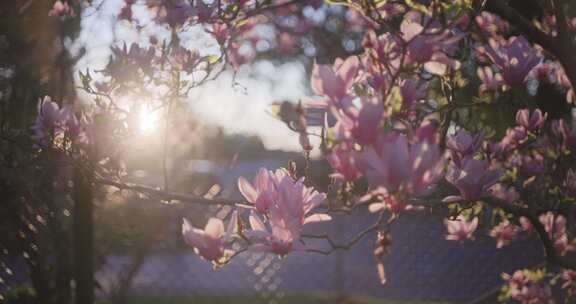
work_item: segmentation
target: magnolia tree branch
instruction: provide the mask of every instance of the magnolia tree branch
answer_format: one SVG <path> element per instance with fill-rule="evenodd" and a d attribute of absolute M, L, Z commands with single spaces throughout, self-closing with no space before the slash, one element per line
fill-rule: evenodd
<path fill-rule="evenodd" d="M 567 257 L 561 255 L 556 248 L 554 242 L 550 237 L 544 226 L 540 221 L 537 214 L 535 214 L 532 210 L 512 205 L 510 203 L 493 198 L 489 198 L 482 201 L 493 207 L 496 207 L 501 209 L 508 213 L 512 214 L 519 217 L 524 216 L 529 220 L 540 239 L 544 248 L 548 263 L 559 266 L 563 268 L 576 269 L 576 260 L 567 258 Z"/>
<path fill-rule="evenodd" d="M 552 53 L 557 56 L 559 52 L 557 44 L 554 38 L 539 29 L 512 7 L 508 6 L 503 0 L 485 0 L 485 9 L 498 15 L 514 25 L 526 35 L 531 41 L 540 45 Z"/>
<path fill-rule="evenodd" d="M 310 248 L 305 251 L 319 253 L 324 255 L 328 255 L 332 253 L 337 250 L 349 250 L 370 233 L 379 229 L 385 221 L 384 212 L 381 212 L 377 221 L 373 224 L 361 231 L 355 236 L 347 242 L 343 244 L 339 244 L 331 238 L 328 234 L 312 235 L 304 234 L 301 238 L 316 239 L 321 239 L 327 241 L 330 247 L 328 250 Z"/>
<path fill-rule="evenodd" d="M 570 80 L 573 88 L 576 88 L 576 57 L 573 56 L 572 51 L 573 42 L 571 39 L 568 29 L 567 20 L 561 0 L 553 0 L 555 15 L 557 22 L 558 37 L 554 37 L 544 32 L 539 29 L 527 19 L 514 9 L 501 0 L 485 0 L 485 9 L 498 15 L 517 27 L 531 41 L 541 46 L 557 58 L 565 69 L 566 74 Z"/>
<path fill-rule="evenodd" d="M 234 206 L 238 203 L 236 200 L 226 199 L 211 199 L 202 197 L 194 196 L 187 194 L 175 192 L 167 191 L 152 187 L 138 184 L 120 182 L 101 178 L 94 178 L 94 182 L 97 184 L 111 186 L 121 190 L 127 190 L 168 201 L 179 201 L 185 203 L 205 205 L 225 205 Z"/>
<path fill-rule="evenodd" d="M 487 197 L 482 199 L 482 202 L 491 207 L 501 209 L 507 213 L 516 216 L 517 218 L 524 217 L 528 219 L 532 225 L 543 245 L 547 262 L 550 264 L 570 269 L 576 269 L 576 260 L 561 255 L 556 248 L 554 242 L 550 237 L 543 224 L 540 222 L 538 214 L 531 209 L 518 206 L 512 204 L 493 197 Z M 442 205 L 446 205 L 446 202 L 435 200 L 415 200 L 411 201 L 411 204 L 427 207 Z"/>

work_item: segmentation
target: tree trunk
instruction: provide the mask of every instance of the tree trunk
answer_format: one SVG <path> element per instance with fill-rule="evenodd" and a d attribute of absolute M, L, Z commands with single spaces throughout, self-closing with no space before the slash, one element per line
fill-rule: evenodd
<path fill-rule="evenodd" d="M 75 272 L 75 304 L 93 304 L 95 299 L 94 292 L 94 229 L 93 210 L 92 193 L 90 185 L 87 178 L 79 168 L 75 168 L 74 177 L 74 230 L 75 260 L 74 264 Z"/>

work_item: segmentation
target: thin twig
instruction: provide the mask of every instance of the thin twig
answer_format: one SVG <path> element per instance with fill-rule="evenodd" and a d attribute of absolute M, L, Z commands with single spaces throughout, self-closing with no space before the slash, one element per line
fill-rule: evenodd
<path fill-rule="evenodd" d="M 236 200 L 226 199 L 211 199 L 189 195 L 188 194 L 166 191 L 160 189 L 142 185 L 130 183 L 126 183 L 100 178 L 94 178 L 94 182 L 97 184 L 111 186 L 121 190 L 128 190 L 153 197 L 157 197 L 163 200 L 170 201 L 178 201 L 186 203 L 205 205 L 225 205 L 234 206 L 238 203 Z"/>

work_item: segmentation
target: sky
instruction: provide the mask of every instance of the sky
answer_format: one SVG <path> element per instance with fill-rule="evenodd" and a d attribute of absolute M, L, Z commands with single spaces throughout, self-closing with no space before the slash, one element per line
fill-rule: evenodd
<path fill-rule="evenodd" d="M 298 62 L 275 65 L 270 62 L 264 61 L 241 69 L 234 80 L 231 72 L 224 73 L 216 80 L 208 83 L 202 87 L 193 91 L 188 101 L 200 120 L 222 126 L 226 133 L 231 134 L 257 135 L 261 138 L 266 148 L 275 150 L 300 151 L 298 136 L 270 114 L 270 104 L 275 101 L 295 101 L 306 96 L 307 81 L 304 66 Z M 98 11 L 86 10 L 82 23 L 82 29 L 77 43 L 71 46 L 73 50 L 81 45 L 86 47 L 87 52 L 77 65 L 78 70 L 98 70 L 104 68 L 110 54 L 110 46 L 126 41 L 128 44 L 141 39 L 135 27 L 126 22 L 117 22 L 114 17 L 123 5 L 123 0 L 106 0 Z M 203 34 L 203 30 L 193 31 L 184 36 L 191 41 L 199 41 Z M 168 35 L 168 32 L 156 29 L 152 32 L 146 28 L 141 32 L 145 34 L 153 34 L 160 37 Z M 148 19 L 145 8 L 135 7 L 134 14 L 140 18 Z M 240 85 L 233 85 L 234 81 Z"/>

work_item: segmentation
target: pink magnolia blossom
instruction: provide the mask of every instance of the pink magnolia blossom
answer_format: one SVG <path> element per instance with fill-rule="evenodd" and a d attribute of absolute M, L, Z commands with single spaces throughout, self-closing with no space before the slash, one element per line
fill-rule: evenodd
<path fill-rule="evenodd" d="M 418 80 L 412 79 L 402 80 L 400 83 L 400 92 L 402 97 L 403 103 L 403 107 L 407 108 L 411 108 L 413 104 L 417 102 L 426 98 L 426 94 L 427 84 Z"/>
<path fill-rule="evenodd" d="M 247 201 L 255 205 L 256 210 L 261 213 L 269 213 L 272 207 L 279 208 L 283 211 L 288 211 L 301 222 L 305 221 L 305 215 L 318 206 L 325 200 L 326 195 L 315 190 L 311 187 L 304 186 L 304 178 L 295 181 L 288 175 L 287 171 L 283 169 L 279 169 L 274 172 L 261 168 L 259 171 L 252 184 L 242 177 L 238 178 L 238 186 L 240 191 Z"/>
<path fill-rule="evenodd" d="M 572 148 L 576 146 L 576 128 L 570 128 L 566 122 L 562 119 L 558 119 L 551 122 L 551 130 L 554 137 L 557 141 L 559 141 L 562 147 L 572 147 Z"/>
<path fill-rule="evenodd" d="M 519 126 L 507 129 L 505 136 L 501 139 L 500 143 L 500 149 L 504 152 L 512 151 L 526 140 L 528 136 L 527 131 L 523 126 Z"/>
<path fill-rule="evenodd" d="M 567 269 L 563 270 L 561 274 L 561 278 L 563 282 L 561 286 L 562 288 L 563 289 L 567 291 L 568 295 L 572 297 L 576 296 L 576 271 Z"/>
<path fill-rule="evenodd" d="M 353 181 L 359 178 L 362 174 L 357 167 L 356 160 L 358 156 L 358 152 L 353 150 L 345 144 L 343 144 L 336 147 L 326 158 L 329 163 L 335 172 L 330 176 L 346 181 Z"/>
<path fill-rule="evenodd" d="M 487 91 L 494 91 L 500 88 L 504 84 L 503 79 L 501 74 L 493 71 L 491 67 L 479 67 L 477 70 L 477 75 L 482 83 L 479 88 L 480 93 L 483 93 Z"/>
<path fill-rule="evenodd" d="M 67 114 L 59 107 L 57 103 L 53 102 L 49 96 L 46 96 L 40 100 L 37 107 L 38 113 L 34 124 L 32 127 L 35 139 L 43 144 L 47 144 L 47 140 L 63 130 L 60 129 L 64 126 Z"/>
<path fill-rule="evenodd" d="M 186 243 L 194 248 L 197 254 L 201 255 L 206 261 L 216 261 L 223 257 L 225 253 L 223 239 L 225 231 L 223 222 L 219 219 L 215 218 L 210 218 L 203 230 L 194 227 L 185 219 L 183 220 L 182 231 L 183 236 Z"/>
<path fill-rule="evenodd" d="M 303 226 L 310 223 L 319 222 L 330 220 L 330 216 L 326 214 L 315 213 L 311 214 L 312 210 L 325 200 L 325 195 L 303 185 L 303 180 L 294 181 L 288 176 L 281 180 L 278 186 L 278 196 L 273 205 L 268 210 L 268 224 L 267 226 L 257 213 L 252 212 L 250 218 L 250 225 L 252 229 L 246 233 L 252 240 L 255 243 L 249 247 L 253 250 L 268 251 L 282 256 L 294 250 L 300 250 L 303 248 L 299 242 L 300 237 Z"/>
<path fill-rule="evenodd" d="M 507 282 L 509 291 L 508 292 L 511 299 L 517 301 L 522 304 L 553 304 L 555 303 L 552 297 L 552 293 L 549 285 L 542 281 L 542 279 L 534 275 L 527 275 L 528 271 L 526 270 L 517 270 L 512 276 L 505 274 L 502 275 L 503 279 Z"/>
<path fill-rule="evenodd" d="M 251 230 L 246 232 L 247 236 L 255 243 L 250 246 L 250 250 L 257 251 L 271 252 L 278 255 L 283 256 L 292 251 L 300 251 L 305 249 L 298 241 L 300 237 L 300 231 L 301 227 L 293 226 L 287 226 L 282 220 L 282 218 L 276 210 L 270 213 L 269 225 L 265 224 L 258 214 L 255 213 L 251 213 L 249 219 Z"/>
<path fill-rule="evenodd" d="M 563 72 L 557 62 L 543 62 L 534 67 L 528 76 L 534 78 L 539 82 L 547 82 L 553 84 L 560 84 L 561 74 Z"/>
<path fill-rule="evenodd" d="M 280 181 L 278 188 L 278 199 L 276 203 L 273 207 L 283 219 L 287 223 L 293 222 L 301 226 L 309 222 L 322 221 L 330 219 L 329 215 L 319 214 L 308 215 L 310 212 L 326 200 L 326 195 L 315 190 L 311 187 L 304 186 L 304 178 L 294 182 L 291 177 L 287 176 Z"/>
<path fill-rule="evenodd" d="M 501 71 L 504 82 L 509 85 L 515 85 L 522 84 L 525 80 L 530 71 L 542 61 L 541 54 L 522 36 L 514 36 L 507 40 L 503 39 L 490 39 L 490 43 L 486 50 L 486 54 L 491 60 Z"/>
<path fill-rule="evenodd" d="M 568 240 L 566 225 L 566 218 L 562 215 L 555 215 L 551 212 L 547 212 L 547 213 L 540 215 L 539 220 L 544 226 L 545 230 L 554 243 L 556 249 L 560 251 L 561 254 L 565 254 L 569 251 L 574 251 L 576 248 L 573 243 Z"/>
<path fill-rule="evenodd" d="M 59 0 L 54 3 L 53 8 L 49 11 L 48 15 L 52 17 L 59 17 L 61 18 L 72 17 L 76 16 L 73 10 L 69 5 L 67 2 L 63 2 Z"/>
<path fill-rule="evenodd" d="M 400 69 L 403 47 L 402 49 L 403 42 L 395 35 L 388 33 L 378 36 L 373 31 L 369 31 L 366 36 L 363 44 L 366 50 L 369 51 L 371 56 L 366 56 L 362 62 L 366 73 L 365 75 L 367 82 L 375 91 L 380 92 L 386 91 L 390 88 L 392 80 L 392 76 L 396 74 Z M 379 67 L 384 66 L 391 73 L 383 73 Z"/>
<path fill-rule="evenodd" d="M 505 245 L 509 244 L 509 242 L 513 240 L 520 231 L 519 227 L 510 223 L 507 219 L 505 219 L 492 229 L 490 233 L 490 236 L 496 239 L 496 247 L 501 248 Z"/>
<path fill-rule="evenodd" d="M 349 98 L 345 98 L 339 102 L 335 102 L 330 100 L 329 104 L 333 114 L 337 121 L 334 127 L 335 133 L 335 137 L 339 140 L 347 140 L 351 139 L 356 142 L 362 145 L 369 145 L 375 142 L 380 132 L 380 126 L 384 116 L 384 106 L 375 98 L 361 97 L 359 103 L 355 103 Z"/>
<path fill-rule="evenodd" d="M 238 188 L 246 200 L 255 206 L 256 210 L 262 213 L 266 213 L 278 197 L 278 187 L 281 181 L 288 176 L 287 171 L 280 169 L 275 172 L 269 171 L 264 168 L 260 168 L 252 184 L 243 177 L 238 178 Z"/>
<path fill-rule="evenodd" d="M 174 66 L 180 69 L 189 73 L 192 73 L 200 61 L 200 55 L 198 51 L 194 49 L 190 50 L 180 46 L 173 48 Z"/>
<path fill-rule="evenodd" d="M 380 186 L 385 188 L 390 192 L 403 191 L 417 195 L 424 195 L 428 193 L 441 176 L 444 162 L 444 157 L 436 143 L 420 140 L 410 143 L 408 139 L 405 135 L 392 132 L 380 137 L 374 146 L 367 147 L 362 153 L 359 159 L 359 166 L 367 178 L 370 185 L 375 188 Z"/>
<path fill-rule="evenodd" d="M 227 25 L 223 23 L 214 23 L 212 26 L 212 30 L 208 32 L 212 34 L 219 44 L 224 44 L 228 38 L 230 33 L 230 32 Z"/>
<path fill-rule="evenodd" d="M 326 96 L 332 99 L 339 100 L 345 97 L 348 91 L 352 85 L 353 81 L 357 74 L 359 69 L 359 61 L 354 55 L 344 60 L 338 58 L 332 67 L 325 65 L 321 65 L 315 64 L 312 72 L 311 83 L 312 88 L 316 94 Z"/>
<path fill-rule="evenodd" d="M 504 33 L 508 31 L 509 25 L 506 21 L 502 20 L 499 16 L 485 11 L 482 11 L 475 19 L 477 24 L 481 31 L 482 31 L 490 36 L 493 36 L 499 34 Z"/>
<path fill-rule="evenodd" d="M 542 114 L 542 111 L 540 109 L 536 109 L 532 114 L 528 109 L 522 109 L 517 112 L 516 116 L 516 120 L 517 124 L 525 128 L 530 131 L 533 131 L 539 129 L 543 126 L 547 116 L 547 114 Z"/>
<path fill-rule="evenodd" d="M 387 210 L 393 214 L 398 214 L 404 211 L 415 210 L 419 209 L 415 206 L 407 203 L 403 200 L 399 200 L 394 196 L 389 194 L 387 190 L 383 187 L 379 187 L 367 193 L 368 194 L 361 198 L 360 202 L 363 202 L 376 200 L 376 202 L 369 204 L 368 210 L 372 213 L 378 213 L 384 210 Z"/>
<path fill-rule="evenodd" d="M 452 59 L 447 56 L 447 52 L 454 48 L 464 35 L 451 35 L 449 31 L 442 31 L 437 27 L 428 25 L 428 28 L 426 28 L 416 20 L 420 18 L 414 14 L 409 15 L 407 14 L 400 28 L 404 40 L 407 45 L 406 64 L 423 64 L 425 69 L 430 73 L 440 75 L 444 75 L 448 67 L 455 69 L 460 68 L 460 63 L 456 60 Z"/>
<path fill-rule="evenodd" d="M 446 144 L 451 153 L 452 159 L 456 164 L 460 164 L 463 160 L 467 158 L 471 158 L 478 150 L 481 146 L 483 138 L 483 134 L 479 133 L 473 136 L 464 129 L 461 129 L 456 132 L 456 134 L 448 137 Z"/>
<path fill-rule="evenodd" d="M 467 221 L 463 216 L 459 215 L 455 220 L 445 219 L 444 224 L 447 230 L 448 234 L 446 237 L 447 240 L 462 241 L 468 239 L 473 239 L 473 235 L 476 230 L 478 226 L 478 218 L 474 217 L 471 221 Z"/>
<path fill-rule="evenodd" d="M 487 194 L 487 190 L 495 184 L 499 179 L 502 173 L 498 170 L 493 170 L 489 169 L 489 165 L 485 160 L 468 159 L 463 162 L 462 166 L 458 166 L 453 163 L 450 164 L 446 176 L 446 180 L 456 187 L 460 191 L 460 196 L 450 196 L 444 199 L 446 201 L 458 201 L 462 200 L 467 201 L 472 201 L 480 199 Z"/>

